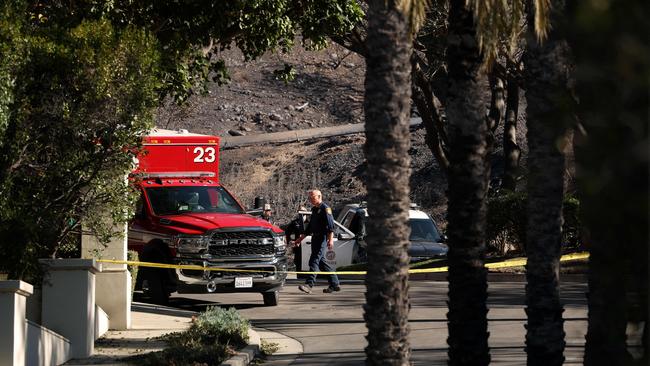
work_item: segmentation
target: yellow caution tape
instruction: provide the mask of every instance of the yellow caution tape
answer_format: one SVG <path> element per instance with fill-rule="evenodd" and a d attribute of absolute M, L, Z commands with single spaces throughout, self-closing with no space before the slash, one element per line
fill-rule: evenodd
<path fill-rule="evenodd" d="M 122 264 L 145 267 L 172 269 L 179 269 L 208 271 L 231 272 L 258 273 L 275 273 L 275 271 L 247 269 L 233 268 L 214 267 L 194 265 L 181 265 L 167 264 L 148 262 L 117 260 L 100 259 L 96 261 L 101 263 Z M 527 258 L 514 258 L 508 260 L 492 263 L 486 263 L 485 267 L 489 269 L 516 267 L 525 266 L 527 262 Z M 277 271 L 289 274 L 326 274 L 349 275 L 365 275 L 367 271 L 345 271 L 323 272 L 299 271 Z M 560 258 L 561 262 L 580 260 L 589 258 L 589 252 L 583 252 L 564 255 Z M 448 272 L 448 267 L 444 267 L 417 269 L 412 269 L 408 270 L 409 274 L 424 273 L 431 273 Z"/>

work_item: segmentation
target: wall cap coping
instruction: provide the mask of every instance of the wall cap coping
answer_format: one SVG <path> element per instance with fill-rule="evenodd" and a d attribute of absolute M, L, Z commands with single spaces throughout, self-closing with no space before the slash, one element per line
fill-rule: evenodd
<path fill-rule="evenodd" d="M 94 274 L 102 271 L 102 263 L 97 263 L 95 259 L 82 259 L 76 258 L 56 259 L 52 259 L 48 258 L 46 259 L 39 259 L 39 263 L 47 270 L 52 271 L 63 271 L 86 270 Z"/>
<path fill-rule="evenodd" d="M 33 286 L 26 282 L 18 280 L 5 280 L 0 282 L 0 293 L 16 293 L 26 297 L 30 296 L 33 292 Z"/>

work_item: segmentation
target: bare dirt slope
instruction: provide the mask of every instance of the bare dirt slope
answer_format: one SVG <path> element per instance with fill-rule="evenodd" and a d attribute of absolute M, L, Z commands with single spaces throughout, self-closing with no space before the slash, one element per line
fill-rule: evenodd
<path fill-rule="evenodd" d="M 253 62 L 246 62 L 237 50 L 226 51 L 221 55 L 231 70 L 232 82 L 228 85 L 212 87 L 209 95 L 191 99 L 189 107 L 182 109 L 170 106 L 160 111 L 157 123 L 159 127 L 178 129 L 183 128 L 194 132 L 224 136 L 231 134 L 255 134 L 363 122 L 364 59 L 333 44 L 328 49 L 321 51 L 307 51 L 298 46 L 288 55 L 268 54 Z M 221 181 L 247 205 L 251 205 L 256 196 L 263 196 L 274 205 L 277 223 L 284 224 L 290 219 L 301 204 L 306 206 L 306 190 L 316 187 L 322 189 L 326 201 L 336 207 L 348 202 L 357 202 L 365 199 L 365 189 L 362 182 L 366 168 L 363 155 L 364 138 L 361 134 L 305 142 L 245 147 L 221 151 Z M 446 179 L 424 142 L 424 131 L 420 129 L 412 132 L 412 147 L 409 152 L 413 168 L 411 180 L 411 199 L 420 205 L 445 227 Z M 288 84 L 276 79 L 273 71 L 284 68 L 286 63 L 296 69 L 296 79 Z M 499 154 L 501 136 L 496 136 L 496 149 L 495 154 Z"/>
<path fill-rule="evenodd" d="M 182 110 L 171 106 L 158 116 L 158 126 L 169 128 L 190 128 L 195 132 L 225 135 L 232 129 L 246 134 L 281 131 L 362 122 L 363 83 L 365 67 L 363 59 L 333 44 L 324 51 L 308 51 L 298 46 L 289 54 L 267 54 L 255 61 L 245 62 L 241 53 L 235 49 L 223 51 L 221 55 L 230 70 L 231 84 L 221 86 L 213 85 L 208 96 L 194 98 L 188 107 Z M 286 65 L 293 66 L 296 72 L 295 80 L 286 83 L 276 78 L 273 71 L 283 69 Z"/>

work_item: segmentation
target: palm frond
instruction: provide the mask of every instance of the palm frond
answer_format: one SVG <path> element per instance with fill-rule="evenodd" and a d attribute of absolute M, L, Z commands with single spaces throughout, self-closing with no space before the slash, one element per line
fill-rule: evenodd
<path fill-rule="evenodd" d="M 551 0 L 534 0 L 535 11 L 535 15 L 534 22 L 535 32 L 537 36 L 540 41 L 544 40 L 546 37 L 550 28 L 550 20 Z"/>
<path fill-rule="evenodd" d="M 425 21 L 427 16 L 427 11 L 431 4 L 431 0 L 397 0 L 396 3 L 397 8 L 404 14 L 406 15 L 410 22 L 411 34 L 414 36 L 418 31 Z"/>
<path fill-rule="evenodd" d="M 502 43 L 507 43 L 508 54 L 512 55 L 516 50 L 521 33 L 524 8 L 522 0 L 466 0 L 466 6 L 473 10 L 477 30 L 476 35 L 479 46 L 484 56 L 484 63 L 487 68 L 496 60 Z"/>

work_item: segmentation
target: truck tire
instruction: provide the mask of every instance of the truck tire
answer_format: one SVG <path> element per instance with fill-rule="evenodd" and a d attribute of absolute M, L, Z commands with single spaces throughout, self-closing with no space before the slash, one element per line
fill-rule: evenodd
<path fill-rule="evenodd" d="M 156 268 L 142 267 L 138 274 L 141 279 L 147 283 L 145 294 L 149 296 L 152 302 L 156 304 L 164 305 L 168 304 L 170 295 L 169 289 L 173 282 L 170 276 L 170 270 L 161 268 Z M 145 246 L 140 259 L 144 262 L 161 263 L 170 263 L 171 261 L 168 248 L 165 243 L 158 239 L 154 239 Z"/>
<path fill-rule="evenodd" d="M 279 302 L 279 291 L 275 290 L 277 291 L 270 291 L 264 292 L 262 293 L 265 307 L 266 306 L 277 306 Z"/>
<path fill-rule="evenodd" d="M 169 302 L 170 293 L 168 291 L 166 287 L 166 282 L 163 276 L 156 274 L 151 276 L 147 279 L 148 285 L 148 293 L 151 299 L 154 304 L 163 305 L 167 305 Z"/>

